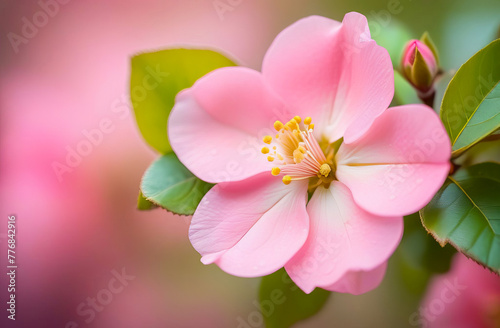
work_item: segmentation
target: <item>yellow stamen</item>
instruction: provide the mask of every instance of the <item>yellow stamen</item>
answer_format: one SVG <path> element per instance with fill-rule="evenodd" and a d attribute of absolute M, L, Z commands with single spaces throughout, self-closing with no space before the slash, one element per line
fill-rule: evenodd
<path fill-rule="evenodd" d="M 264 142 L 268 144 L 270 144 L 272 140 L 272 137 L 270 136 L 264 136 L 263 139 Z"/>
<path fill-rule="evenodd" d="M 276 166 L 271 169 L 271 175 L 282 177 L 282 181 L 285 185 L 289 185 L 292 181 L 306 179 L 312 179 L 313 189 L 322 184 L 328 187 L 335 178 L 335 165 L 333 159 L 334 154 L 325 153 L 323 148 L 314 137 L 312 133 L 315 126 L 312 122 L 312 117 L 301 118 L 300 116 L 295 116 L 288 121 L 275 121 L 273 125 L 277 133 L 263 136 L 262 139 L 265 144 L 261 149 L 261 152 L 266 155 L 268 162 L 275 162 Z"/>
<path fill-rule="evenodd" d="M 280 131 L 283 127 L 283 123 L 279 121 L 276 121 L 274 124 L 274 128 L 278 131 Z"/>
<path fill-rule="evenodd" d="M 319 174 L 325 177 L 327 177 L 331 171 L 331 167 L 328 164 L 324 163 L 326 164 L 322 164 L 319 171 Z"/>
<path fill-rule="evenodd" d="M 293 156 L 295 163 L 300 163 L 304 158 L 304 154 L 298 149 L 297 149 L 293 151 Z"/>

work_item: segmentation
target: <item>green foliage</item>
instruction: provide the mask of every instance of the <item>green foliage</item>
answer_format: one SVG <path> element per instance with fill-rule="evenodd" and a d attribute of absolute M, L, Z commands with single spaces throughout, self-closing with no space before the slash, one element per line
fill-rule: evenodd
<path fill-rule="evenodd" d="M 308 318 L 316 314 L 327 302 L 330 292 L 322 289 L 316 289 L 309 294 L 304 293 L 299 287 L 295 285 L 284 269 L 281 269 L 276 272 L 262 278 L 259 294 L 261 309 L 267 328 L 287 328 L 300 321 Z"/>
<path fill-rule="evenodd" d="M 147 200 L 163 208 L 175 213 L 185 215 L 192 215 L 203 197 L 210 189 L 213 185 L 205 182 L 199 179 L 195 176 L 180 162 L 175 154 L 170 153 L 161 157 L 154 161 L 144 174 L 141 185 L 141 190 Z"/>
<path fill-rule="evenodd" d="M 137 204 L 137 209 L 142 210 L 150 210 L 155 208 L 158 206 L 153 203 L 147 200 L 143 194 L 142 191 L 139 191 L 138 199 Z"/>
<path fill-rule="evenodd" d="M 460 68 L 452 79 L 444 95 L 440 115 L 452 142 L 453 156 L 457 157 L 470 147 L 500 128 L 500 40 L 496 40 L 475 54 Z"/>
<path fill-rule="evenodd" d="M 196 80 L 211 71 L 221 67 L 236 65 L 233 61 L 214 51 L 194 49 L 170 49 L 155 52 L 140 54 L 132 58 L 131 65 L 130 94 L 138 126 L 144 138 L 148 144 L 162 154 L 166 154 L 172 150 L 168 140 L 167 129 L 167 120 L 175 101 L 175 97 L 179 91 L 192 86 Z"/>
<path fill-rule="evenodd" d="M 420 211 L 422 222 L 427 229 L 442 246 L 449 242 L 460 251 L 496 272 L 500 272 L 500 164 L 490 162 L 479 164 L 460 170 L 453 176 L 448 177 L 445 183 L 428 205 Z"/>
<path fill-rule="evenodd" d="M 143 136 L 150 146 L 163 155 L 149 167 L 144 176 L 141 185 L 141 192 L 138 198 L 138 210 L 148 210 L 159 206 L 177 214 L 192 215 L 202 198 L 212 186 L 196 177 L 185 168 L 173 153 L 168 139 L 167 126 L 168 117 L 174 105 L 176 96 L 178 92 L 193 85 L 196 80 L 213 70 L 222 67 L 236 65 L 233 61 L 214 51 L 195 49 L 171 49 L 141 54 L 133 57 L 131 65 L 130 95 L 138 126 Z"/>

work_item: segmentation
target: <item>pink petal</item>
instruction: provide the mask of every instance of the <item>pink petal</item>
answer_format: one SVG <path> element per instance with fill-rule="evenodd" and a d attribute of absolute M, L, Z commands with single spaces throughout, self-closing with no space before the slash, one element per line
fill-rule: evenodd
<path fill-rule="evenodd" d="M 327 288 L 340 281 L 343 276 L 352 271 L 371 271 L 383 264 L 395 250 L 402 236 L 403 228 L 403 221 L 401 217 L 378 217 L 365 211 L 356 205 L 348 188 L 340 182 L 334 180 L 329 189 L 320 187 L 316 190 L 307 207 L 311 223 L 308 238 L 303 247 L 285 267 L 293 281 L 308 294 L 316 287 Z"/>
<path fill-rule="evenodd" d="M 173 148 L 180 160 L 190 171 L 203 180 L 214 183 L 241 180 L 264 171 L 270 171 L 272 166 L 260 151 L 263 145 L 262 136 L 275 132 L 270 129 L 276 119 L 282 119 L 283 107 L 282 102 L 272 95 L 262 78 L 261 74 L 250 69 L 238 67 L 220 68 L 208 74 L 197 81 L 192 88 L 179 93 L 168 123 L 169 138 Z"/>
<path fill-rule="evenodd" d="M 212 188 L 203 199 L 193 217 L 189 233 L 190 239 L 194 247 L 202 256 L 202 262 L 206 264 L 215 262 L 221 269 L 233 275 L 245 277 L 255 277 L 269 274 L 284 266 L 290 259 L 303 245 L 307 237 L 309 226 L 309 221 L 306 209 L 307 181 L 295 181 L 288 185 L 284 185 L 279 178 L 274 177 L 267 172 L 243 181 L 219 184 Z"/>
<path fill-rule="evenodd" d="M 333 284 L 329 286 L 323 288 L 327 290 L 343 293 L 348 293 L 358 295 L 368 292 L 378 287 L 384 278 L 387 266 L 387 262 L 384 262 L 379 266 L 372 270 L 368 271 L 350 271 L 345 274 L 342 278 Z"/>
<path fill-rule="evenodd" d="M 323 17 L 313 16 L 302 19 L 288 27 L 278 35 L 266 54 L 263 65 L 263 74 L 274 90 L 286 100 L 295 114 L 312 117 L 318 132 L 332 142 L 343 136 L 347 140 L 353 140 L 360 136 L 369 126 L 389 105 L 394 91 L 393 70 L 391 60 L 386 50 L 371 40 L 366 19 L 363 15 L 349 12 L 341 23 Z"/>
<path fill-rule="evenodd" d="M 432 109 L 424 105 L 407 105 L 389 109 L 376 120 L 369 130 L 363 137 L 352 143 L 342 145 L 337 154 L 337 178 L 349 187 L 357 204 L 371 213 L 382 216 L 397 216 L 410 214 L 419 210 L 427 204 L 442 185 L 446 178 L 450 167 L 449 161 L 451 154 L 450 141 L 442 124 L 438 117 Z"/>

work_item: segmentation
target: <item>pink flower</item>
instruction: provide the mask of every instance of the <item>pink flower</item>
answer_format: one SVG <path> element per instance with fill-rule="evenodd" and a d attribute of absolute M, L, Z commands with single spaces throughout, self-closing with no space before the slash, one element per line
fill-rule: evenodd
<path fill-rule="evenodd" d="M 404 49 L 401 66 L 402 68 L 403 74 L 409 82 L 422 92 L 426 92 L 432 88 L 434 80 L 438 72 L 438 68 L 437 61 L 431 49 L 424 43 L 418 40 L 411 40 L 406 45 Z"/>
<path fill-rule="evenodd" d="M 436 277 L 432 282 L 418 313 L 414 313 L 410 319 L 411 324 L 432 328 L 489 328 L 500 327 L 500 280 L 498 276 L 462 255 L 455 256 L 451 270 L 447 274 Z"/>
<path fill-rule="evenodd" d="M 450 142 L 440 121 L 431 109 L 423 105 L 411 105 L 387 109 L 393 95 L 393 70 L 388 52 L 371 40 L 366 18 L 358 13 L 348 13 L 342 23 L 317 16 L 302 19 L 287 28 L 275 39 L 264 59 L 262 73 L 243 67 L 222 68 L 208 74 L 196 82 L 193 87 L 180 93 L 170 117 L 168 129 L 172 146 L 182 163 L 201 179 L 218 184 L 207 193 L 194 214 L 190 228 L 190 240 L 205 264 L 214 263 L 230 274 L 245 277 L 266 276 L 284 266 L 295 283 L 307 293 L 316 287 L 358 294 L 375 288 L 383 277 L 387 260 L 400 242 L 403 228 L 402 216 L 417 211 L 427 203 L 442 184 L 449 170 Z M 308 203 L 307 190 L 314 194 Z"/>

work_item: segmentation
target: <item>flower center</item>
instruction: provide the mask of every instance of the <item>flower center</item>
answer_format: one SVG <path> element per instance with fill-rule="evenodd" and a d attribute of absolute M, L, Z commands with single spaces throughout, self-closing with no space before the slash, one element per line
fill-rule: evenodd
<path fill-rule="evenodd" d="M 272 173 L 274 176 L 283 175 L 282 180 L 284 184 L 288 185 L 294 180 L 310 179 L 310 183 L 315 187 L 321 184 L 330 184 L 335 178 L 335 171 L 334 154 L 330 146 L 323 150 L 313 134 L 314 126 L 310 117 L 306 117 L 303 121 L 299 116 L 296 116 L 285 124 L 279 121 L 274 122 L 274 127 L 278 133 L 274 137 L 270 136 L 264 136 L 263 141 L 268 145 L 262 148 L 262 153 L 268 155 L 267 158 L 269 162 L 276 162 L 277 166 L 272 168 Z"/>

